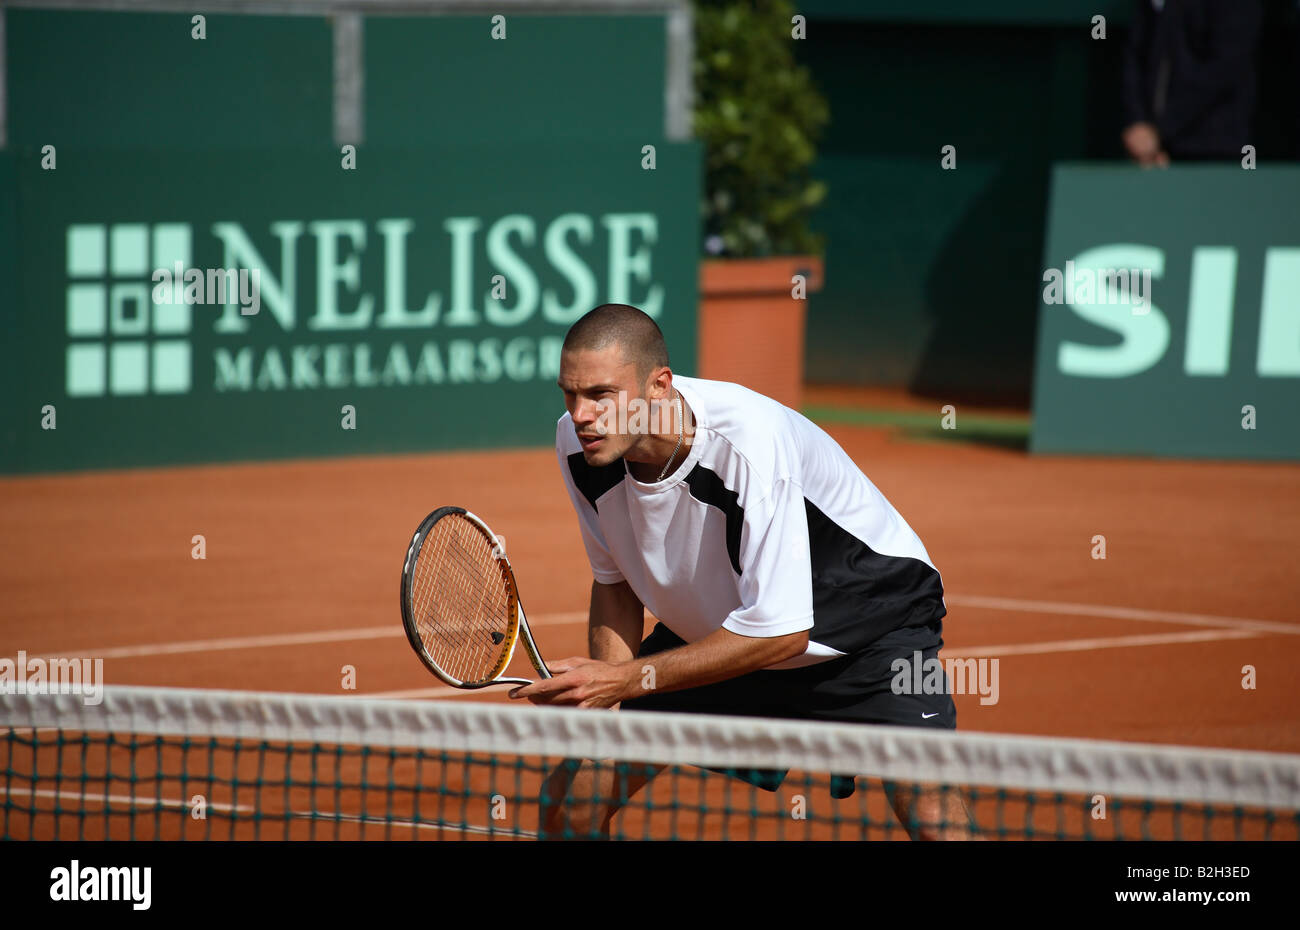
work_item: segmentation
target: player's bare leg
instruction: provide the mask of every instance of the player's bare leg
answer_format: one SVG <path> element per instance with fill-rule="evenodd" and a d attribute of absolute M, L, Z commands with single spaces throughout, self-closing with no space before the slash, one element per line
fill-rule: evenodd
<path fill-rule="evenodd" d="M 904 784 L 885 782 L 886 794 L 899 820 L 914 840 L 980 840 L 974 827 L 974 821 L 964 799 L 959 791 L 950 787 L 944 788 L 928 784 Z"/>
<path fill-rule="evenodd" d="M 588 760 L 567 760 L 555 768 L 544 782 L 539 798 L 539 818 L 538 835 L 540 839 L 609 839 L 610 821 L 621 807 L 662 770 L 663 766 L 606 761 L 596 764 Z"/>

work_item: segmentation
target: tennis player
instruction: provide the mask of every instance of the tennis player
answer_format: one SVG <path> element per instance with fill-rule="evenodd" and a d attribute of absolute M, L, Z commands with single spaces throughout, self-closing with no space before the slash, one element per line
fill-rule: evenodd
<path fill-rule="evenodd" d="M 832 438 L 801 414 L 740 385 L 673 375 L 662 331 L 648 315 L 630 305 L 604 304 L 577 320 L 563 342 L 559 380 L 567 411 L 557 423 L 556 447 L 561 474 L 575 511 L 594 577 L 589 614 L 589 656 L 549 663 L 554 676 L 510 692 L 538 704 L 800 718 L 953 729 L 957 714 L 946 682 L 940 694 L 895 694 L 896 660 L 934 659 L 942 645 L 943 591 L 940 576 L 915 532 Z M 630 797 L 649 780 L 585 763 L 559 766 L 548 778 L 545 797 L 567 800 L 544 809 L 540 831 L 545 836 L 607 834 L 617 797 Z M 912 791 L 887 786 L 896 813 L 915 838 L 965 838 L 970 820 L 964 804 L 955 794 L 924 786 Z M 774 791 L 785 772 L 755 772 L 747 780 Z M 853 778 L 836 777 L 831 792 L 845 798 L 854 791 Z M 660 621 L 642 642 L 645 609 Z"/>

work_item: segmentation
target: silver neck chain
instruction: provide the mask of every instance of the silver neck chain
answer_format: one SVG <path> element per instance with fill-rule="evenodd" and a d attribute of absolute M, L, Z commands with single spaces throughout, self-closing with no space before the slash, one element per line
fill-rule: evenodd
<path fill-rule="evenodd" d="M 684 439 L 684 420 L 680 393 L 677 393 L 675 398 L 677 413 L 679 432 L 677 444 L 672 454 L 666 463 L 657 480 L 662 481 L 668 472 L 669 468 L 680 450 Z"/>

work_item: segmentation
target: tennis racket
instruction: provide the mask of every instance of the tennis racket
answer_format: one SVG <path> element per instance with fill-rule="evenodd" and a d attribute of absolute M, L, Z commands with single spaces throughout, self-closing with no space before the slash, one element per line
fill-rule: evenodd
<path fill-rule="evenodd" d="M 532 638 L 503 544 L 482 519 L 461 507 L 445 506 L 429 514 L 417 528 L 406 553 L 401 580 L 401 606 L 403 622 L 410 644 L 427 668 L 445 683 L 458 688 L 474 689 L 496 684 L 527 685 L 530 680 L 504 677 L 520 636 L 529 659 L 541 678 L 552 678 Z"/>

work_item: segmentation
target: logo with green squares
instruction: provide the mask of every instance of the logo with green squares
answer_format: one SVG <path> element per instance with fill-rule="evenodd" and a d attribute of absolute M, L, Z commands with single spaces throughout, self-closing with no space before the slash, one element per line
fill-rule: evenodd
<path fill-rule="evenodd" d="M 178 261 L 188 268 L 191 256 L 191 227 L 186 224 L 129 224 L 74 224 L 67 229 L 67 278 L 66 328 L 69 341 L 66 356 L 66 392 L 71 397 L 126 396 L 184 394 L 191 389 L 191 308 L 176 297 L 171 303 L 153 303 L 152 270 L 173 268 Z"/>

